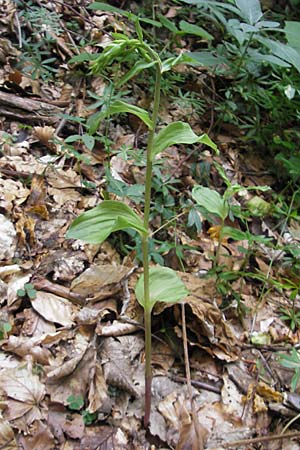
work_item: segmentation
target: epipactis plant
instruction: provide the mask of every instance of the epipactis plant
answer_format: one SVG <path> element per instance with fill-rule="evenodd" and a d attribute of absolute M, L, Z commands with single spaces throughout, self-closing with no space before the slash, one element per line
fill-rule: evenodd
<path fill-rule="evenodd" d="M 149 426 L 151 403 L 151 384 L 152 380 L 151 361 L 151 313 L 156 302 L 162 302 L 173 303 L 181 301 L 188 293 L 187 289 L 174 270 L 166 267 L 149 267 L 149 239 L 150 235 L 149 222 L 151 190 L 152 165 L 155 157 L 168 147 L 175 144 L 191 144 L 200 143 L 205 144 L 216 150 L 216 146 L 205 133 L 200 136 L 196 135 L 188 124 L 183 122 L 175 122 L 168 125 L 156 132 L 159 113 L 161 84 L 162 76 L 176 64 L 193 61 L 185 55 L 175 56 L 162 61 L 159 55 L 144 41 L 141 27 L 137 19 L 136 25 L 137 39 L 130 39 L 126 35 L 117 33 L 113 35 L 113 40 L 96 59 L 92 57 L 91 72 L 96 75 L 116 61 L 120 63 L 136 60 L 132 67 L 115 85 L 119 87 L 143 70 L 152 68 L 155 75 L 155 84 L 153 98 L 153 107 L 151 115 L 144 109 L 120 100 L 115 101 L 92 116 L 89 122 L 91 133 L 95 132 L 103 119 L 113 114 L 130 113 L 140 118 L 148 128 L 148 135 L 146 153 L 146 164 L 144 210 L 142 218 L 125 203 L 113 200 L 105 200 L 94 208 L 84 213 L 74 220 L 67 233 L 66 238 L 79 239 L 92 244 L 100 244 L 113 232 L 130 228 L 138 232 L 141 236 L 143 256 L 143 274 L 136 283 L 135 294 L 138 301 L 144 310 L 145 342 L 145 403 L 144 426 Z"/>

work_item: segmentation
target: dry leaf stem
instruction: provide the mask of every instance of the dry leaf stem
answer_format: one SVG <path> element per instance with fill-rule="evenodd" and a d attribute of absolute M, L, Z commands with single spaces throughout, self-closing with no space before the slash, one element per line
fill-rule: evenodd
<path fill-rule="evenodd" d="M 189 361 L 188 347 L 187 338 L 186 324 L 185 311 L 185 305 L 183 302 L 181 305 L 182 325 L 183 341 L 185 368 L 187 383 L 187 387 L 189 395 L 192 414 L 193 423 L 195 432 L 197 439 L 197 446 L 199 450 L 204 450 L 204 445 L 202 437 L 201 428 L 199 423 L 192 390 L 191 377 Z"/>

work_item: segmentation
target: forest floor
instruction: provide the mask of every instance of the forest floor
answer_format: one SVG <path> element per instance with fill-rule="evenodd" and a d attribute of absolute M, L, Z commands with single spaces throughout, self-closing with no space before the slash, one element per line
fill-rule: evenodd
<path fill-rule="evenodd" d="M 144 401 L 144 341 L 143 312 L 135 297 L 134 286 L 141 269 L 138 242 L 125 233 L 116 233 L 102 244 L 94 245 L 64 238 L 74 217 L 98 204 L 108 195 L 112 199 L 121 198 L 122 188 L 131 194 L 128 201 L 139 214 L 144 208 L 139 202 L 145 169 L 138 159 L 145 144 L 146 130 L 136 117 L 117 116 L 106 121 L 103 136 L 110 141 L 108 153 L 106 140 L 90 138 L 84 127 L 85 121 L 107 93 L 107 78 L 90 76 L 86 66 L 67 61 L 82 52 L 94 52 L 91 41 L 102 42 L 113 31 L 132 31 L 121 16 L 108 12 L 89 10 L 89 1 L 12 2 L 0 0 L 0 124 L 0 387 L 1 393 L 0 448 L 11 450 L 182 449 L 241 449 L 300 450 L 300 432 L 298 424 L 300 400 L 296 385 L 300 367 L 297 306 L 299 279 L 285 262 L 284 244 L 299 243 L 299 224 L 297 220 L 281 223 L 270 214 L 255 214 L 247 218 L 248 239 L 219 239 L 220 222 L 195 210 L 189 214 L 192 187 L 202 183 L 222 194 L 226 188 L 222 172 L 231 186 L 241 187 L 233 202 L 238 206 L 263 198 L 268 205 L 277 178 L 267 170 L 264 155 L 252 152 L 242 142 L 243 132 L 234 126 L 215 127 L 216 115 L 212 107 L 202 106 L 202 115 L 197 109 L 197 99 L 205 97 L 209 106 L 218 94 L 213 77 L 203 68 L 179 67 L 173 71 L 172 84 L 183 73 L 190 73 L 183 85 L 186 91 L 193 91 L 193 104 L 178 96 L 162 93 L 161 123 L 168 124 L 175 120 L 187 120 L 196 134 L 207 133 L 219 148 L 218 154 L 207 147 L 175 145 L 167 148 L 156 164 L 153 191 L 151 264 L 163 264 L 176 270 L 190 292 L 180 304 L 156 304 L 153 314 L 152 359 L 153 374 L 151 419 L 148 430 L 143 429 Z M 150 108 L 144 88 L 133 82 L 129 95 L 139 100 L 139 106 Z M 166 3 L 165 16 L 174 21 L 179 8 Z M 226 225 L 241 231 L 240 217 L 226 218 Z M 289 368 L 284 367 L 283 354 L 294 359 Z M 261 192 L 257 186 L 272 186 L 269 191 Z M 188 362 L 184 354 L 185 343 L 189 354 Z M 186 37 L 185 46 L 192 45 L 192 40 Z"/>

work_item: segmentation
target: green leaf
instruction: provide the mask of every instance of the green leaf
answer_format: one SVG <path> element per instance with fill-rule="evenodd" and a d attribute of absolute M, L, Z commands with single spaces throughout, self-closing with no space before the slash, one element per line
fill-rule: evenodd
<path fill-rule="evenodd" d="M 212 40 L 213 38 L 213 36 L 201 27 L 190 23 L 184 20 L 181 20 L 179 24 L 180 28 L 184 33 L 188 34 L 192 34 L 207 40 Z"/>
<path fill-rule="evenodd" d="M 163 26 L 173 33 L 175 34 L 179 33 L 179 30 L 172 21 L 167 18 L 163 15 L 162 14 L 158 14 L 157 17 Z"/>
<path fill-rule="evenodd" d="M 225 57 L 221 56 L 217 56 L 212 52 L 203 51 L 201 52 L 188 52 L 187 55 L 189 56 L 199 65 L 207 67 L 215 66 L 220 64 L 224 64 L 228 63 L 228 61 Z"/>
<path fill-rule="evenodd" d="M 82 136 L 80 135 L 71 135 L 67 137 L 64 141 L 66 143 L 72 143 L 76 141 L 80 141 L 82 138 Z"/>
<path fill-rule="evenodd" d="M 189 292 L 182 281 L 178 276 L 175 271 L 169 268 L 160 266 L 158 267 L 151 267 L 149 273 L 150 304 L 145 304 L 144 293 L 144 274 L 139 278 L 135 290 L 136 297 L 139 303 L 146 309 L 152 309 L 156 302 L 175 303 L 181 300 L 187 296 Z"/>
<path fill-rule="evenodd" d="M 109 105 L 106 110 L 100 112 L 95 114 L 92 122 L 88 122 L 90 127 L 90 132 L 94 131 L 94 128 L 99 126 L 100 122 L 109 116 L 113 114 L 126 113 L 130 113 L 140 118 L 147 126 L 151 130 L 153 127 L 153 123 L 147 111 L 141 108 L 136 106 L 120 100 L 116 100 Z"/>
<path fill-rule="evenodd" d="M 217 151 L 217 147 L 209 137 L 205 134 L 198 136 L 194 133 L 189 124 L 182 122 L 175 122 L 168 125 L 161 130 L 154 138 L 152 156 L 151 154 L 152 160 L 158 154 L 165 150 L 166 148 L 175 144 L 189 144 L 202 143 L 212 148 Z"/>
<path fill-rule="evenodd" d="M 67 398 L 67 400 L 69 409 L 74 410 L 79 410 L 83 407 L 84 403 L 84 400 L 82 396 L 76 396 L 72 395 Z"/>
<path fill-rule="evenodd" d="M 27 294 L 26 293 L 24 289 L 18 289 L 17 291 L 17 295 L 20 297 L 23 297 Z"/>
<path fill-rule="evenodd" d="M 98 416 L 97 412 L 93 413 L 90 413 L 88 410 L 84 410 L 82 413 L 82 417 L 85 425 L 90 425 L 97 420 Z"/>
<path fill-rule="evenodd" d="M 209 188 L 201 186 L 195 186 L 192 191 L 192 198 L 196 201 L 198 205 L 204 207 L 209 213 L 214 214 L 218 216 L 223 220 L 228 216 L 229 210 L 228 204 L 221 196 L 218 192 Z"/>
<path fill-rule="evenodd" d="M 291 64 L 300 72 L 300 50 L 292 47 L 289 45 L 284 44 L 280 42 L 269 39 L 259 36 L 257 40 L 268 47 L 271 51 L 273 55 Z"/>
<path fill-rule="evenodd" d="M 232 227 L 226 226 L 227 227 L 223 227 L 222 234 L 223 236 L 227 236 L 237 241 L 247 240 L 248 237 L 247 233 Z"/>
<path fill-rule="evenodd" d="M 143 31 L 140 25 L 138 17 L 135 21 L 135 24 L 136 32 L 140 41 L 143 42 Z"/>
<path fill-rule="evenodd" d="M 285 24 L 284 30 L 286 34 L 287 40 L 290 46 L 298 50 L 299 52 L 300 48 L 300 22 L 292 21 L 286 21 Z"/>
<path fill-rule="evenodd" d="M 112 200 L 104 200 L 101 204 L 90 210 L 82 214 L 74 220 L 66 234 L 66 238 L 71 239 L 79 239 L 87 243 L 96 244 L 102 243 L 111 233 L 119 230 L 123 230 L 127 228 L 132 228 L 137 231 L 142 235 L 146 235 L 149 231 L 145 229 L 141 218 L 128 206 L 120 202 Z"/>
<path fill-rule="evenodd" d="M 254 196 L 247 204 L 247 207 L 251 214 L 257 217 L 264 217 L 271 213 L 272 208 L 271 204 L 265 201 L 265 200 L 258 196 Z"/>
<path fill-rule="evenodd" d="M 77 63 L 88 62 L 93 61 L 98 58 L 99 55 L 97 54 L 92 54 L 87 52 L 83 52 L 78 55 L 73 56 L 68 62 L 68 63 L 72 63 L 76 62 Z"/>
<path fill-rule="evenodd" d="M 87 134 L 83 134 L 82 136 L 82 140 L 83 142 L 90 151 L 92 151 L 94 147 L 95 143 L 95 138 L 92 136 Z"/>
<path fill-rule="evenodd" d="M 27 290 L 27 293 L 28 297 L 32 300 L 36 298 L 37 293 L 35 289 L 31 289 L 33 290 Z"/>
<path fill-rule="evenodd" d="M 195 64 L 195 60 L 191 57 L 189 53 L 186 52 L 174 57 L 171 57 L 163 61 L 162 63 L 161 74 L 170 70 L 175 66 L 179 64 L 191 64 L 191 65 Z"/>
<path fill-rule="evenodd" d="M 118 81 L 117 81 L 116 85 L 118 88 L 122 86 L 128 81 L 139 73 L 143 70 L 149 68 L 155 64 L 155 61 L 147 62 L 137 61 L 131 69 Z"/>
<path fill-rule="evenodd" d="M 263 13 L 261 9 L 260 1 L 258 0 L 235 0 L 235 4 L 239 9 L 240 10 L 243 17 L 250 25 L 255 25 L 260 19 L 263 15 Z"/>

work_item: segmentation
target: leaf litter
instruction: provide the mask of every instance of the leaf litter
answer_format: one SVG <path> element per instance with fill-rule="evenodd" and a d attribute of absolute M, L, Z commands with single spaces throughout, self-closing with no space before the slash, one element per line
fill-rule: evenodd
<path fill-rule="evenodd" d="M 13 108 L 6 114 L 1 110 L 3 129 L 0 136 L 2 151 L 0 158 L 0 285 L 1 299 L 0 322 L 0 384 L 1 396 L 0 447 L 8 449 L 125 449 L 157 448 L 197 449 L 197 441 L 183 361 L 181 305 L 159 304 L 154 307 L 153 341 L 153 400 L 149 433 L 143 430 L 144 339 L 141 308 L 135 299 L 134 288 L 138 270 L 133 251 L 124 258 L 112 242 L 98 245 L 66 240 L 65 235 L 74 216 L 98 204 L 102 198 L 105 155 L 101 143 L 97 143 L 92 154 L 84 143 L 73 147 L 85 160 L 80 164 L 72 162 L 59 132 L 65 126 L 58 117 L 59 111 L 79 117 L 88 117 L 90 107 L 76 82 L 68 85 L 67 76 L 61 74 L 49 85 L 41 75 L 34 79 L 15 73 L 10 59 L 23 52 L 16 49 L 14 35 L 14 45 L 6 38 L 1 45 L 5 65 L 1 70 L 1 88 L 24 98 L 24 112 Z M 216 253 L 217 224 L 210 230 L 206 226 L 193 238 L 170 225 L 168 235 L 186 248 L 183 252 L 186 267 L 184 273 L 176 255 L 167 249 L 163 255 L 169 266 L 176 269 L 191 293 L 184 301 L 192 378 L 192 396 L 195 403 L 200 433 L 207 449 L 254 448 L 265 438 L 269 449 L 298 449 L 299 445 L 292 438 L 298 432 L 287 431 L 281 423 L 297 418 L 300 400 L 297 392 L 291 392 L 292 373 L 278 364 L 277 351 L 283 351 L 299 342 L 298 332 L 293 332 L 279 316 L 278 308 L 288 303 L 282 290 L 272 287 L 260 298 L 259 279 L 230 282 L 231 290 L 240 292 L 240 298 L 224 308 L 222 295 L 216 287 L 216 277 L 203 277 L 211 268 L 211 257 Z M 215 136 L 224 150 L 222 158 L 203 152 L 203 159 L 210 163 L 213 159 L 224 167 L 232 182 L 240 182 L 242 175 L 238 166 L 246 165 L 255 172 L 244 180 L 244 187 L 262 184 L 262 177 L 255 175 L 261 168 L 261 161 L 243 160 L 235 150 L 237 138 L 232 136 L 228 135 Z M 87 0 L 81 7 L 66 5 L 65 15 L 70 18 L 73 14 L 84 31 L 104 46 L 108 36 L 99 31 L 99 26 L 122 31 L 125 24 L 111 14 L 95 14 L 87 11 Z M 134 146 L 143 139 L 143 129 L 134 117 L 128 125 L 112 123 L 110 130 L 115 149 Z M 174 145 L 164 152 L 168 157 L 165 172 L 172 171 L 189 191 L 194 184 L 190 163 Z M 132 160 L 111 156 L 112 177 L 128 186 L 143 180 L 143 170 L 137 170 Z M 221 265 L 239 271 L 248 241 L 221 242 Z M 164 98 L 161 117 L 166 124 L 188 115 L 198 135 L 199 117 L 188 108 L 173 102 L 171 109 Z M 71 36 L 67 33 L 56 35 L 56 50 L 62 70 L 72 71 L 65 63 L 79 47 L 69 47 Z M 259 216 L 250 224 L 256 234 L 262 231 L 278 240 L 283 238 L 270 224 L 259 217 L 262 205 L 257 205 L 257 197 L 251 194 L 248 199 Z M 253 257 L 261 272 L 269 276 L 273 268 L 270 262 L 281 258 L 262 245 Z M 0 14 L 3 36 L 10 36 L 10 24 L 21 13 L 14 2 L 5 2 L 6 15 Z M 52 120 L 35 119 L 28 111 L 29 105 L 45 107 L 42 98 L 55 106 Z M 106 90 L 102 80 L 94 77 L 90 83 L 99 97 Z M 19 296 L 18 291 L 31 282 L 35 291 L 33 298 Z M 76 397 L 83 401 L 76 411 L 71 409 L 69 399 Z M 297 240 L 299 224 L 295 221 L 289 228 L 290 234 Z M 221 187 L 217 172 L 212 167 L 212 178 L 216 187 Z M 72 134 L 77 127 L 69 122 L 64 132 Z M 176 17 L 177 9 L 171 6 L 165 16 Z M 63 11 L 60 2 L 52 2 L 56 13 Z M 26 103 L 28 93 L 35 96 L 34 103 Z M 88 414 L 97 414 L 91 424 L 87 420 Z M 282 440 L 279 435 L 283 430 L 290 438 Z M 244 307 L 242 319 L 239 302 Z M 83 184 L 83 178 L 93 185 Z M 281 269 L 281 277 L 285 277 L 285 270 Z M 45 8 L 47 2 L 38 2 Z"/>

